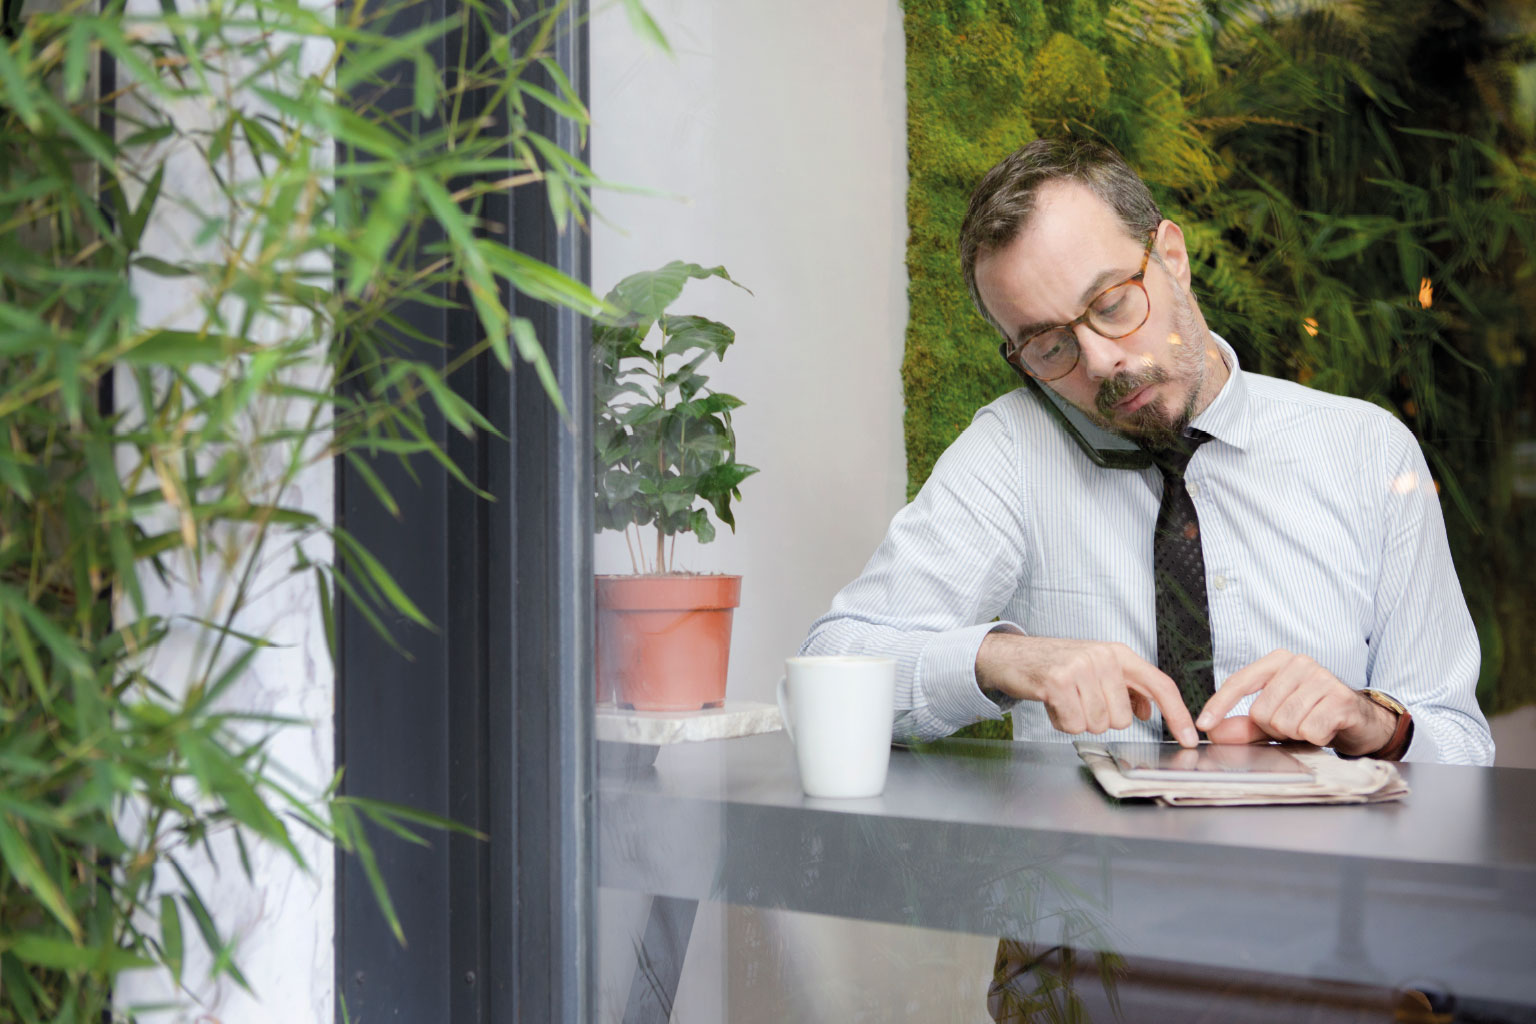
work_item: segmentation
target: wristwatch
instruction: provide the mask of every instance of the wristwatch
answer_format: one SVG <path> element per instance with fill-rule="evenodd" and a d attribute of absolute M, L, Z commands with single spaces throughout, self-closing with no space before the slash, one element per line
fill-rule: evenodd
<path fill-rule="evenodd" d="M 1393 713 L 1397 716 L 1396 728 L 1387 743 L 1376 751 L 1356 756 L 1366 756 L 1382 760 L 1399 761 L 1411 743 L 1414 729 L 1412 715 L 1404 704 L 1385 692 L 1370 688 L 1363 688 L 1357 691 L 1360 695 Z"/>

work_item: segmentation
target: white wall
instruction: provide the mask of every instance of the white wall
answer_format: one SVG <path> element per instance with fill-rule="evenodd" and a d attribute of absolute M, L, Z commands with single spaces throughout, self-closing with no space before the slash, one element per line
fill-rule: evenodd
<path fill-rule="evenodd" d="M 677 199 L 600 193 L 592 242 L 594 287 L 603 293 L 626 274 L 677 259 L 723 265 L 755 294 L 750 297 L 720 281 L 690 283 L 677 310 L 715 317 L 736 329 L 739 339 L 724 361 L 707 365 L 712 385 L 746 401 L 736 415 L 739 460 L 762 470 L 743 484 L 736 535 L 725 532 L 711 545 L 678 544 L 679 569 L 742 573 L 743 599 L 735 621 L 728 691 L 731 700 L 770 700 L 783 664 L 838 589 L 859 573 L 905 496 L 900 369 L 907 315 L 904 39 L 898 0 L 654 0 L 648 5 L 677 52 L 672 60 L 641 43 L 616 4 L 598 9 L 591 27 L 592 160 L 597 174 L 611 181 L 666 191 Z M 727 974 L 753 948 L 824 950 L 818 968 L 833 972 L 862 948 L 822 921 L 774 914 L 748 928 L 717 905 L 701 904 L 674 1014 L 675 1019 L 752 1021 L 779 1002 Z M 599 894 L 600 1021 L 620 1019 L 644 919 L 644 903 L 606 890 Z M 788 991 L 823 992 L 817 972 L 788 959 L 761 964 Z M 597 539 L 598 572 L 631 571 L 622 535 L 605 533 Z M 887 949 L 904 936 L 899 931 L 880 939 Z M 973 965 L 986 975 L 990 949 Z"/>
<path fill-rule="evenodd" d="M 662 190 L 681 199 L 600 193 L 592 241 L 594 286 L 601 294 L 628 273 L 678 259 L 725 266 L 754 296 L 715 280 L 690 284 L 677 310 L 716 317 L 736 329 L 739 339 L 722 364 L 708 363 L 711 384 L 746 401 L 736 415 L 739 460 L 762 470 L 743 483 L 735 537 L 726 531 L 711 545 L 678 544 L 679 568 L 743 574 L 743 600 L 736 616 L 728 690 L 729 699 L 769 700 L 781 668 L 838 588 L 858 574 L 905 496 L 900 365 L 907 314 L 904 41 L 897 0 L 739 0 L 655 0 L 649 6 L 676 51 L 675 61 L 649 48 L 633 32 L 618 5 L 599 6 L 591 27 L 592 160 L 596 173 L 610 181 Z M 630 562 L 620 533 L 598 537 L 598 572 L 630 572 Z"/>
<path fill-rule="evenodd" d="M 248 993 L 227 976 L 207 982 L 211 960 L 188 912 L 180 916 L 186 946 L 183 990 L 165 972 L 139 971 L 123 974 L 113 995 L 119 1009 L 155 1004 L 164 1008 L 138 1015 L 146 1024 L 324 1022 L 334 1018 L 334 864 L 331 845 L 289 818 L 290 836 L 307 863 L 307 870 L 270 843 L 250 842 L 251 880 L 241 870 L 239 852 L 228 831 L 211 836 L 216 865 L 200 849 L 176 851 L 226 940 L 233 941 L 236 962 L 252 988 Z M 310 573 L 294 575 L 292 542 L 273 541 L 262 556 L 249 591 L 256 596 L 231 623 L 233 629 L 265 638 L 276 646 L 263 650 L 222 699 L 228 709 L 289 717 L 308 724 L 281 728 L 269 744 L 270 767 L 294 793 L 318 798 L 334 773 L 333 725 L 334 681 L 316 589 Z M 213 115 L 205 104 L 187 99 L 166 109 L 184 135 L 170 142 L 161 199 L 145 228 L 144 250 L 168 260 L 223 260 L 218 241 L 197 247 L 203 212 L 231 214 L 203 160 L 186 141 L 188 133 L 210 130 Z M 233 599 L 252 537 L 250 529 L 215 530 L 200 566 L 182 551 L 167 559 L 170 580 L 164 586 L 145 571 L 142 581 L 150 614 L 221 619 Z M 334 509 L 333 469 L 315 461 L 279 492 L 288 453 L 269 447 L 255 456 L 245 492 L 329 519 Z M 135 271 L 131 277 L 141 325 L 198 329 L 205 321 L 200 293 L 183 280 Z M 173 693 L 182 693 L 207 663 L 210 633 L 182 619 L 154 654 L 149 673 Z M 255 409 L 233 432 L 246 439 L 300 423 L 308 408 L 269 402 Z M 298 315 L 286 323 L 260 317 L 252 330 L 258 341 L 309 329 L 308 321 Z M 287 376 L 294 386 L 325 389 L 330 376 L 317 367 L 299 367 Z M 303 49 L 303 73 L 317 73 L 328 64 L 330 50 L 310 39 Z M 119 374 L 115 399 L 131 422 L 139 405 L 136 391 Z M 237 175 L 254 179 L 259 172 L 238 140 L 230 148 Z M 304 543 L 310 560 L 328 562 L 333 555 L 328 537 L 311 538 Z M 130 12 L 159 12 L 153 0 L 132 0 Z M 315 454 L 329 443 L 322 433 L 306 444 Z M 238 730 L 252 741 L 270 727 L 255 726 Z M 136 130 L 130 119 L 117 122 L 120 136 Z M 127 93 L 120 104 L 131 115 L 136 98 Z M 261 108 L 249 95 L 241 103 L 249 113 Z M 221 659 L 225 665 L 242 650 L 237 643 Z M 132 609 L 121 602 L 114 612 L 123 619 Z M 205 463 L 220 453 L 199 451 Z"/>

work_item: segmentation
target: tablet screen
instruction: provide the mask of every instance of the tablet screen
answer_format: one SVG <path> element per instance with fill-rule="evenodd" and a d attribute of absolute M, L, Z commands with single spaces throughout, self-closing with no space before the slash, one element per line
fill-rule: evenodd
<path fill-rule="evenodd" d="M 1205 742 L 1194 748 L 1184 748 L 1173 742 L 1112 742 L 1105 745 L 1126 778 L 1221 782 L 1310 782 L 1314 777 L 1312 771 L 1282 747 L 1268 744 L 1216 744 Z"/>

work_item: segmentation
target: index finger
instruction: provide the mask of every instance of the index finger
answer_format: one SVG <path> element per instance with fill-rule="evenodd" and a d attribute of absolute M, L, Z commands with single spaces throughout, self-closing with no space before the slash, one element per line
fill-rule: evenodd
<path fill-rule="evenodd" d="M 1184 703 L 1177 686 L 1170 677 L 1149 663 L 1133 655 L 1131 659 L 1121 665 L 1127 687 L 1145 695 L 1159 707 L 1169 731 L 1183 747 L 1198 746 L 1199 738 L 1190 712 Z"/>
<path fill-rule="evenodd" d="M 1262 689 L 1291 655 L 1283 650 L 1277 650 L 1233 673 L 1206 703 L 1198 719 L 1207 730 L 1225 718 L 1241 699 Z"/>

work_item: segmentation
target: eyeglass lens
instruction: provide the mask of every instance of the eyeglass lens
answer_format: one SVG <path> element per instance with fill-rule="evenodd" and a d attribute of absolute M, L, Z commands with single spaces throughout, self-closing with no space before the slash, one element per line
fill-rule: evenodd
<path fill-rule="evenodd" d="M 1089 307 L 1083 319 L 1094 332 L 1107 339 L 1114 340 L 1131 334 L 1145 322 L 1149 311 L 1147 294 L 1137 282 L 1131 281 L 1109 289 L 1099 295 Z M 1033 374 L 1047 380 L 1062 376 L 1071 371 L 1079 356 L 1079 343 L 1075 330 L 1059 328 L 1036 334 L 1023 347 L 1021 357 Z"/>

